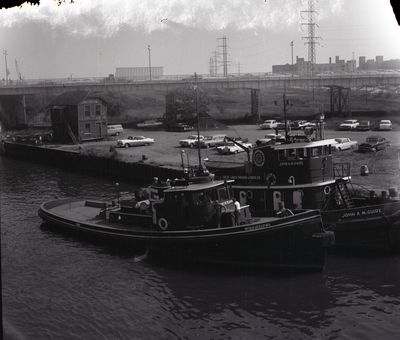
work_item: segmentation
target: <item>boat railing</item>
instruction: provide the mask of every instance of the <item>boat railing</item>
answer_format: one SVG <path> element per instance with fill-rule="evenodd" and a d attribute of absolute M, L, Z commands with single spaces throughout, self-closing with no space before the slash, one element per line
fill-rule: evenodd
<path fill-rule="evenodd" d="M 350 163 L 334 163 L 333 168 L 333 172 L 334 178 L 338 178 L 349 177 L 351 173 L 351 170 Z"/>

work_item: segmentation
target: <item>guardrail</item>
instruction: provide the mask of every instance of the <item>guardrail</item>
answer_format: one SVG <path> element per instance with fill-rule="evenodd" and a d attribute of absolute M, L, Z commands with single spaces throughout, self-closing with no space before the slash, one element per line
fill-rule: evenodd
<path fill-rule="evenodd" d="M 119 84 L 131 84 L 166 83 L 174 81 L 193 83 L 195 80 L 194 75 L 165 75 L 156 79 L 148 80 L 141 79 L 135 80 L 119 78 L 100 77 L 58 78 L 40 79 L 10 80 L 7 85 L 4 80 L 0 82 L 0 87 L 7 88 L 13 88 L 31 86 L 41 86 L 45 87 L 52 86 L 80 85 Z M 286 80 L 309 80 L 332 79 L 377 78 L 400 78 L 400 72 L 391 72 L 363 73 L 327 74 L 322 74 L 313 76 L 285 75 L 280 74 L 264 73 L 231 74 L 227 77 L 220 75 L 214 76 L 207 74 L 199 74 L 196 79 L 200 83 L 204 82 L 221 81 L 221 82 L 238 81 L 277 80 L 275 81 Z"/>

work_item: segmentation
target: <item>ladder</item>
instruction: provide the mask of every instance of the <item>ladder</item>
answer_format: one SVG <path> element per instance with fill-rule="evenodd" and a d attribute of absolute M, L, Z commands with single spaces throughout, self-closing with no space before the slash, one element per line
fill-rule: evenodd
<path fill-rule="evenodd" d="M 66 121 L 68 120 L 65 120 L 65 124 L 67 128 L 68 135 L 69 135 L 74 145 L 75 144 L 79 144 L 79 142 L 77 138 L 73 132 L 68 122 Z"/>
<path fill-rule="evenodd" d="M 355 205 L 352 199 L 348 188 L 344 180 L 337 180 L 336 183 L 336 185 L 340 194 L 341 197 L 346 208 L 353 208 L 356 206 Z"/>

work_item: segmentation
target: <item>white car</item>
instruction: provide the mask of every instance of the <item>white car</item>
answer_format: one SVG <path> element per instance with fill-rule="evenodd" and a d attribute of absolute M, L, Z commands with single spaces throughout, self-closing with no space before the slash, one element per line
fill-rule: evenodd
<path fill-rule="evenodd" d="M 142 136 L 133 136 L 135 137 L 130 136 L 126 139 L 122 139 L 117 141 L 117 146 L 120 147 L 124 147 L 139 146 L 143 146 L 150 145 L 154 143 L 154 139 L 153 138 L 149 138 Z"/>
<path fill-rule="evenodd" d="M 244 149 L 232 142 L 229 142 L 224 145 L 216 148 L 219 154 L 235 154 L 246 151 Z M 252 148 L 252 144 L 250 143 L 240 143 L 246 148 Z"/>
<path fill-rule="evenodd" d="M 198 140 L 198 136 L 196 135 L 191 135 L 184 139 L 183 139 L 179 141 L 179 145 L 182 147 L 188 147 L 192 148 L 194 147 L 197 140 Z M 204 136 L 200 135 L 199 138 L 200 141 L 204 139 Z"/>
<path fill-rule="evenodd" d="M 379 124 L 379 130 L 391 130 L 392 128 L 392 124 L 390 120 L 381 120 Z"/>
<path fill-rule="evenodd" d="M 259 125 L 260 129 L 274 129 L 278 126 L 278 122 L 275 120 L 266 120 L 261 124 Z"/>
<path fill-rule="evenodd" d="M 285 138 L 283 135 L 279 134 L 268 134 L 263 138 L 261 138 L 256 141 L 256 144 L 259 145 L 278 144 L 283 144 L 281 143 L 285 142 Z"/>
<path fill-rule="evenodd" d="M 339 125 L 339 129 L 342 130 L 349 130 L 356 129 L 359 124 L 360 123 L 356 120 L 345 120 L 344 122 Z"/>
<path fill-rule="evenodd" d="M 335 141 L 336 143 L 332 145 L 332 149 L 335 151 L 340 151 L 352 149 L 357 147 L 358 143 L 357 141 L 353 141 L 349 138 L 342 137 L 344 138 L 335 138 Z"/>
<path fill-rule="evenodd" d="M 200 140 L 200 147 L 203 148 L 207 148 L 219 146 L 223 145 L 225 142 L 226 135 L 214 135 L 212 136 L 205 136 L 204 139 Z M 195 144 L 196 147 L 198 143 L 196 139 Z"/>

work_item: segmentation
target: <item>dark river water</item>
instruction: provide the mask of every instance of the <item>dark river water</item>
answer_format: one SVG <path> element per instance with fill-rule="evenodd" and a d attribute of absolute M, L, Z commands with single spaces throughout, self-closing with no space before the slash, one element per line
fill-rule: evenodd
<path fill-rule="evenodd" d="M 71 196 L 113 197 L 116 193 L 113 181 L 71 173 L 34 164 L 0 158 L 2 276 L 3 292 L 3 313 L 6 333 L 10 339 L 287 339 L 400 339 L 400 256 L 390 256 L 343 254 L 330 254 L 325 272 L 309 274 L 291 273 L 246 272 L 217 268 L 187 268 L 172 264 L 155 263 L 148 260 L 139 261 L 133 251 L 57 233 L 41 226 L 41 220 L 37 215 L 38 206 L 46 200 Z M 132 189 L 130 185 L 121 183 L 121 191 Z"/>

